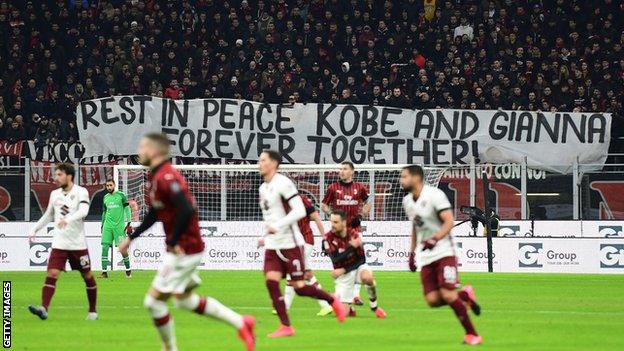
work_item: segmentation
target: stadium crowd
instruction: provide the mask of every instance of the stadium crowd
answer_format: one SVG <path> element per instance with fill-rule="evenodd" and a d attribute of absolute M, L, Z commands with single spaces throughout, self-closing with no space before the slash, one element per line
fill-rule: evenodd
<path fill-rule="evenodd" d="M 38 143 L 77 140 L 74 109 L 79 101 L 121 94 L 143 94 L 175 99 L 224 97 L 274 103 L 313 102 L 356 103 L 408 108 L 509 109 L 552 111 L 597 111 L 614 113 L 614 126 L 621 126 L 624 101 L 624 5 L 618 0 L 579 1 L 575 0 L 437 0 L 432 8 L 427 0 L 378 1 L 374 0 L 296 0 L 289 1 L 209 0 L 0 0 L 0 139 L 33 139 Z"/>

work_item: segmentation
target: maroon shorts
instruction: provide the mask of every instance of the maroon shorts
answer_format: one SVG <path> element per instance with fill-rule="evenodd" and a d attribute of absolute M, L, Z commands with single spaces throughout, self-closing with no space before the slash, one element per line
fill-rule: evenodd
<path fill-rule="evenodd" d="M 91 268 L 89 254 L 87 249 L 79 250 L 67 250 L 57 249 L 53 248 L 49 257 L 48 261 L 47 270 L 52 269 L 65 270 L 66 263 L 69 259 L 70 266 L 72 270 L 77 270 L 84 273 L 89 272 Z"/>
<path fill-rule="evenodd" d="M 424 294 L 444 288 L 444 289 L 453 290 L 457 288 L 459 284 L 459 278 L 457 268 L 457 259 L 453 256 L 447 256 L 422 267 L 420 272 L 423 289 Z"/>
<path fill-rule="evenodd" d="M 305 264 L 303 252 L 303 248 L 298 247 L 296 248 L 275 250 L 269 249 L 265 250 L 264 271 L 265 275 L 267 272 L 274 271 L 281 272 L 283 279 L 288 273 L 290 276 L 290 280 L 304 280 Z"/>

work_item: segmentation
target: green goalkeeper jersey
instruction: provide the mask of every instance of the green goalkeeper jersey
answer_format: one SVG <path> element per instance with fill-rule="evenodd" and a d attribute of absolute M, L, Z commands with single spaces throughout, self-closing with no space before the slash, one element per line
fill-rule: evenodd
<path fill-rule="evenodd" d="M 131 221 L 131 212 L 126 195 L 122 192 L 116 190 L 115 192 L 106 194 L 104 197 L 103 202 L 102 227 L 115 228 L 120 227 L 124 227 L 126 222 Z"/>

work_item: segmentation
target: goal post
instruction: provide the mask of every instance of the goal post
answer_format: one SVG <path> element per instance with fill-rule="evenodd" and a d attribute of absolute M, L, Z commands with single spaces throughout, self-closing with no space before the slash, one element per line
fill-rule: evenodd
<path fill-rule="evenodd" d="M 262 217 L 258 202 L 258 188 L 263 183 L 256 164 L 246 165 L 173 165 L 184 175 L 196 199 L 199 216 L 201 221 L 260 221 Z M 405 165 L 390 165 L 364 164 L 355 166 L 354 181 L 365 183 L 369 190 L 369 201 L 372 207 L 368 220 L 405 220 L 402 210 L 402 200 L 404 193 L 399 182 L 401 170 Z M 300 192 L 310 198 L 318 208 L 329 185 L 339 180 L 338 173 L 340 166 L 335 164 L 309 165 L 285 165 L 280 165 L 279 171 L 294 180 Z M 145 187 L 148 180 L 148 171 L 145 167 L 136 165 L 114 165 L 113 176 L 118 189 L 127 195 L 136 220 L 142 221 L 147 209 L 145 202 Z M 425 182 L 429 185 L 437 187 L 447 167 L 437 167 L 425 166 Z"/>

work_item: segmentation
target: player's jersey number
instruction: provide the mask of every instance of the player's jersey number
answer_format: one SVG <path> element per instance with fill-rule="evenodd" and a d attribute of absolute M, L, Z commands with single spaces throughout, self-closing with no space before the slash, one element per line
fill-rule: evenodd
<path fill-rule="evenodd" d="M 443 269 L 443 276 L 446 283 L 455 283 L 457 280 L 457 272 L 456 267 L 452 266 L 445 266 Z"/>

